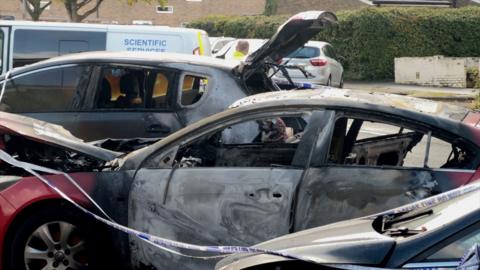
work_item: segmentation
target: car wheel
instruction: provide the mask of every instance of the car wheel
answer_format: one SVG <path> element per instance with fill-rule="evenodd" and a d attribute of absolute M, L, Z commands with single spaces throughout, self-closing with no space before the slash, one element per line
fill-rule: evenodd
<path fill-rule="evenodd" d="M 332 86 L 332 80 L 331 76 L 329 76 L 326 86 Z"/>
<path fill-rule="evenodd" d="M 93 261 L 95 252 L 94 248 L 96 245 L 91 227 L 87 222 L 86 216 L 80 214 L 71 207 L 61 206 L 59 207 L 50 207 L 40 209 L 31 213 L 16 225 L 9 246 L 12 247 L 6 250 L 6 259 L 7 269 L 24 270 L 56 269 L 61 270 L 93 269 Z"/>
<path fill-rule="evenodd" d="M 344 86 L 344 80 L 343 75 L 342 73 L 340 84 L 339 83 L 339 88 L 343 88 Z"/>

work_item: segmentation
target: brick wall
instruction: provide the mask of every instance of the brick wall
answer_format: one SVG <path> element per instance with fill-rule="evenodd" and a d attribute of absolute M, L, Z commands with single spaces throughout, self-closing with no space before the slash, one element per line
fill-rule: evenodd
<path fill-rule="evenodd" d="M 292 14 L 303 11 L 308 10 L 317 10 L 336 11 L 350 9 L 355 9 L 367 6 L 367 5 L 358 0 L 278 0 L 278 5 L 277 14 Z"/>
<path fill-rule="evenodd" d="M 133 6 L 127 6 L 126 1 L 114 0 L 105 0 L 99 10 L 98 14 L 92 14 L 84 21 L 89 22 L 99 22 L 108 23 L 117 22 L 120 24 L 131 24 L 133 20 L 151 21 L 153 24 L 160 25 L 178 26 L 185 22 L 210 15 L 252 15 L 264 13 L 265 0 L 198 0 L 194 1 L 190 0 L 169 0 L 168 6 L 173 6 L 173 13 L 156 13 L 156 4 L 139 3 Z M 22 6 L 20 0 L 0 0 L 2 2 L 0 6 L 0 15 L 14 15 L 18 21 L 23 18 Z M 68 21 L 68 17 L 61 3 L 54 1 L 49 10 L 46 10 L 42 15 L 41 20 L 54 21 Z M 28 13 L 24 19 L 30 19 Z"/>

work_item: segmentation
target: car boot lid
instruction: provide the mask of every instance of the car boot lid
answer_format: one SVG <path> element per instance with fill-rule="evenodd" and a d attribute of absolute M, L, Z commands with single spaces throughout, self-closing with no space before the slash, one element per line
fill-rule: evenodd
<path fill-rule="evenodd" d="M 337 18 L 335 14 L 327 11 L 305 11 L 297 14 L 288 19 L 285 23 L 281 25 L 271 39 L 256 51 L 248 56 L 246 60 L 236 67 L 236 71 L 242 74 L 242 78 L 247 78 L 265 62 L 270 62 L 274 63 L 293 52 L 305 44 L 323 29 L 337 22 Z"/>
<path fill-rule="evenodd" d="M 53 124 L 23 116 L 4 112 L 0 112 L 0 131 L 7 134 L 23 136 L 31 140 L 72 150 L 105 161 L 110 161 L 118 157 L 124 153 L 116 152 L 91 145 L 72 135 L 69 131 L 58 125 Z"/>

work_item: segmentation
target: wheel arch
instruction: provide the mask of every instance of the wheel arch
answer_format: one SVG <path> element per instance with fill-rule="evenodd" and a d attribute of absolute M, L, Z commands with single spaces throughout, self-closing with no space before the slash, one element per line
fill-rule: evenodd
<path fill-rule="evenodd" d="M 5 258 L 5 255 L 8 247 L 11 242 L 13 237 L 13 233 L 12 233 L 15 229 L 22 221 L 26 220 L 30 213 L 40 210 L 41 209 L 49 207 L 64 207 L 73 208 L 67 200 L 61 199 L 49 199 L 30 204 L 19 210 L 15 216 L 8 225 L 3 243 L 1 258 Z M 2 260 L 2 264 L 0 269 L 6 269 L 6 260 Z"/>

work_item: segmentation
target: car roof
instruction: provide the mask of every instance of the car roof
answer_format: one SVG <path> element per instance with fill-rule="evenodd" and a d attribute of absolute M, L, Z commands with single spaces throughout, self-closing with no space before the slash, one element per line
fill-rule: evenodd
<path fill-rule="evenodd" d="M 231 61 L 213 58 L 214 57 L 174 53 L 159 53 L 137 52 L 113 52 L 99 51 L 97 52 L 86 52 L 66 55 L 52 58 L 26 66 L 13 69 L 11 73 L 14 76 L 23 73 L 28 72 L 46 67 L 71 64 L 92 63 L 139 63 L 149 65 L 156 65 L 160 63 L 181 63 L 211 67 L 230 70 L 238 65 L 238 61 Z"/>
<path fill-rule="evenodd" d="M 292 101 L 296 101 L 301 103 L 307 101 L 311 102 L 322 101 L 322 104 L 327 104 L 333 106 L 348 106 L 354 108 L 367 108 L 371 106 L 390 108 L 392 112 L 396 109 L 434 116 L 453 121 L 461 122 L 470 111 L 466 108 L 430 100 L 379 92 L 372 92 L 357 90 L 341 89 L 326 87 L 309 90 L 295 90 L 270 92 L 249 96 L 239 100 L 232 104 L 230 108 L 240 107 L 253 104 L 271 102 Z"/>

